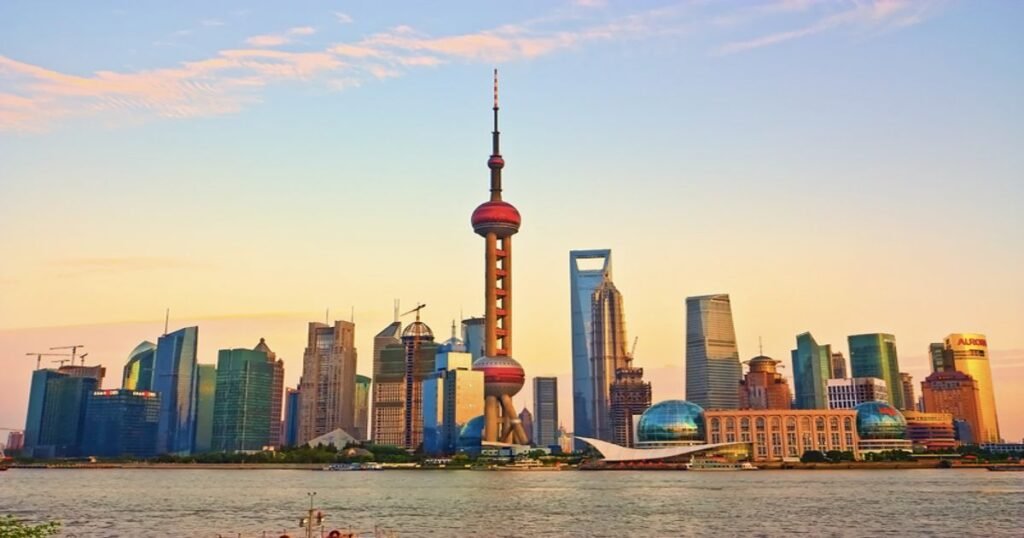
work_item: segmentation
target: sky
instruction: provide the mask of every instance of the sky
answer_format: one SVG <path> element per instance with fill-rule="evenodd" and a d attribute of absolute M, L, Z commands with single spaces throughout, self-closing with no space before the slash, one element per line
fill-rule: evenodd
<path fill-rule="evenodd" d="M 656 401 L 684 396 L 684 301 L 687 296 L 730 293 L 741 358 L 764 353 L 788 363 L 796 334 L 806 331 L 844 353 L 849 333 L 895 333 L 901 368 L 920 382 L 928 373 L 927 345 L 955 331 L 987 334 L 1002 435 L 1016 441 L 1024 433 L 1024 252 L 1024 59 L 1023 4 L 997 1 L 772 0 L 749 2 L 576 0 L 489 3 L 221 2 L 3 2 L 0 10 L 0 427 L 23 427 L 34 352 L 76 343 L 108 369 L 106 387 L 116 386 L 128 352 L 140 341 L 157 339 L 169 307 L 171 328 L 200 325 L 200 362 L 214 363 L 218 348 L 253 347 L 262 336 L 286 363 L 286 383 L 297 383 L 308 321 L 356 319 L 360 374 L 371 373 L 372 336 L 392 320 L 394 298 L 406 308 L 425 302 L 424 320 L 446 339 L 453 319 L 483 312 L 483 242 L 470 228 L 469 215 L 487 196 L 493 68 L 499 68 L 505 199 L 519 207 L 524 223 L 515 240 L 515 355 L 530 375 L 560 375 L 560 419 L 571 425 L 568 250 L 611 248 L 615 284 L 624 295 L 628 338 L 638 337 L 636 365 L 645 367 Z M 529 383 L 516 402 L 529 406 Z"/>

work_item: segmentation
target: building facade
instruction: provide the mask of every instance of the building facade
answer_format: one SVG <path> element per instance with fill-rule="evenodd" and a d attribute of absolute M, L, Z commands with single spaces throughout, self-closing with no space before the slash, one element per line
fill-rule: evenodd
<path fill-rule="evenodd" d="M 416 320 L 402 331 L 401 343 L 389 345 L 381 350 L 379 364 L 375 365 L 375 375 L 372 383 L 375 396 L 373 412 L 375 429 L 373 441 L 378 444 L 392 445 L 414 451 L 423 441 L 423 383 L 435 373 L 436 357 L 439 345 L 434 342 L 433 333 L 425 323 Z"/>
<path fill-rule="evenodd" d="M 297 446 L 299 420 L 298 418 L 300 406 L 300 395 L 297 389 L 288 388 L 285 393 L 284 414 L 284 418 L 282 428 L 282 433 L 283 441 L 285 446 Z"/>
<path fill-rule="evenodd" d="M 852 377 L 872 377 L 884 380 L 889 394 L 889 403 L 898 409 L 905 408 L 902 386 L 900 382 L 898 359 L 894 335 L 882 333 L 870 333 L 868 334 L 852 335 L 847 338 L 850 352 L 851 373 Z"/>
<path fill-rule="evenodd" d="M 334 326 L 316 322 L 309 322 L 307 344 L 303 360 L 303 369 L 299 384 L 300 397 L 299 432 L 298 443 L 302 444 L 340 428 L 348 432 L 352 431 L 355 419 L 355 381 L 357 361 L 357 351 L 354 343 L 355 324 L 348 321 L 335 321 Z"/>
<path fill-rule="evenodd" d="M 857 412 L 853 410 L 791 410 L 759 410 L 705 411 L 705 418 L 707 437 L 705 442 L 712 443 L 748 442 L 753 444 L 752 458 L 756 461 L 798 460 L 806 451 L 828 452 L 833 450 L 857 454 L 859 439 L 857 427 Z"/>
<path fill-rule="evenodd" d="M 740 406 L 737 386 L 743 375 L 737 348 L 729 296 L 725 294 L 702 296 L 686 298 L 686 400 L 707 409 L 736 409 Z"/>
<path fill-rule="evenodd" d="M 382 403 L 386 400 L 390 401 L 394 399 L 393 393 L 400 390 L 401 377 L 396 377 L 397 372 L 392 372 L 394 364 L 385 365 L 381 359 L 383 350 L 388 347 L 400 345 L 402 328 L 401 324 L 397 319 L 384 328 L 374 337 L 373 352 L 373 375 L 371 385 L 371 396 L 373 403 L 371 414 L 371 429 L 370 438 L 376 442 L 380 439 L 380 433 L 381 421 L 386 413 L 380 412 Z"/>
<path fill-rule="evenodd" d="M 19 452 L 24 448 L 24 431 L 12 431 L 8 433 L 7 441 L 4 450 L 9 454 Z"/>
<path fill-rule="evenodd" d="M 614 438 L 611 411 L 611 388 L 616 379 L 618 370 L 629 367 L 630 360 L 628 356 L 622 295 L 613 284 L 609 276 L 605 275 L 603 280 L 594 291 L 591 300 L 592 309 L 591 318 L 591 370 L 594 383 L 591 392 L 594 407 L 591 413 L 593 426 L 593 437 L 605 441 L 614 442 Z"/>
<path fill-rule="evenodd" d="M 819 345 L 808 331 L 797 336 L 797 348 L 791 351 L 795 391 L 795 407 L 799 409 L 828 409 L 828 402 L 827 383 L 832 373 L 832 354 L 830 345 Z"/>
<path fill-rule="evenodd" d="M 143 341 L 129 355 L 128 360 L 123 370 L 121 387 L 129 390 L 148 391 L 152 389 L 154 363 L 155 359 L 156 345 L 148 341 Z"/>
<path fill-rule="evenodd" d="M 943 342 L 929 343 L 929 355 L 931 362 L 932 372 L 952 371 L 955 370 L 951 351 L 947 351 Z"/>
<path fill-rule="evenodd" d="M 356 439 L 365 440 L 369 439 L 370 428 L 370 420 L 369 412 L 372 378 L 367 376 L 357 375 L 356 378 L 355 401 L 355 422 L 353 435 Z"/>
<path fill-rule="evenodd" d="M 518 416 L 519 421 L 527 435 L 527 444 L 533 444 L 534 442 L 533 438 L 534 424 L 533 414 L 528 410 L 530 409 L 524 407 Z"/>
<path fill-rule="evenodd" d="M 1001 442 L 987 343 L 986 335 L 971 333 L 955 333 L 948 335 L 944 341 L 945 352 L 952 357 L 952 363 L 955 370 L 968 375 L 977 382 L 979 394 L 979 420 L 977 437 L 979 443 L 997 443 Z"/>
<path fill-rule="evenodd" d="M 980 393 L 977 381 L 963 372 L 951 371 L 932 372 L 921 384 L 923 409 L 926 413 L 949 413 L 961 427 L 957 429 L 957 438 L 961 444 L 978 444 L 979 434 L 982 430 Z"/>
<path fill-rule="evenodd" d="M 71 457 L 79 455 L 81 446 L 88 396 L 100 386 L 99 380 L 91 377 L 73 376 L 56 370 L 40 369 L 33 372 L 28 411 L 25 430 L 25 454 L 31 457 L 40 458 Z"/>
<path fill-rule="evenodd" d="M 474 361 L 482 357 L 484 353 L 484 340 L 485 318 L 481 317 L 474 317 L 462 320 L 462 327 L 463 343 L 467 352 L 471 353 Z"/>
<path fill-rule="evenodd" d="M 156 455 L 156 444 L 160 410 L 159 393 L 124 389 L 113 390 L 97 390 L 90 393 L 86 410 L 81 455 L 107 458 L 122 457 L 148 458 Z"/>
<path fill-rule="evenodd" d="M 558 379 L 554 377 L 534 377 L 533 385 L 534 432 L 532 432 L 534 442 L 537 446 L 548 447 L 558 445 L 558 429 L 559 425 L 558 408 Z"/>
<path fill-rule="evenodd" d="M 573 423 L 574 435 L 585 436 L 594 436 L 593 358 L 591 348 L 593 337 L 593 293 L 606 277 L 610 279 L 612 274 L 612 257 L 610 249 L 597 249 L 595 250 L 574 250 L 569 252 L 570 298 L 573 384 Z"/>
<path fill-rule="evenodd" d="M 275 363 L 268 360 L 266 352 L 246 349 L 227 349 L 219 351 L 216 378 L 216 392 L 213 421 L 212 450 L 227 452 L 259 451 L 270 445 L 272 436 L 271 417 L 273 386 L 275 375 Z"/>
<path fill-rule="evenodd" d="M 879 401 L 888 403 L 889 391 L 884 381 L 877 378 L 854 378 L 827 380 L 827 404 L 829 409 L 852 409 L 862 403 L 872 401 Z"/>
<path fill-rule="evenodd" d="M 196 434 L 197 406 L 197 359 L 198 327 L 192 326 L 162 336 L 158 339 L 153 372 L 153 391 L 159 393 L 161 406 L 157 440 L 157 454 L 187 455 L 193 452 Z"/>
<path fill-rule="evenodd" d="M 958 444 L 956 438 L 953 417 L 950 413 L 931 413 L 912 411 L 903 412 L 907 425 L 907 437 L 912 443 L 914 449 L 934 451 L 941 450 L 954 450 Z"/>
<path fill-rule="evenodd" d="M 652 403 L 651 383 L 643 381 L 643 369 L 631 367 L 632 359 L 630 357 L 625 366 L 617 369 L 615 373 L 615 378 L 610 389 L 610 414 L 611 436 L 607 441 L 626 447 L 632 447 L 635 439 L 634 418 L 640 416 L 651 407 Z"/>
<path fill-rule="evenodd" d="M 830 378 L 835 379 L 842 379 L 848 376 L 845 356 L 840 352 L 833 352 L 831 355 L 831 373 Z"/>
<path fill-rule="evenodd" d="M 213 446 L 214 410 L 215 406 L 217 383 L 217 369 L 215 364 L 197 364 L 196 425 L 194 452 L 203 453 L 211 451 Z"/>
<path fill-rule="evenodd" d="M 271 397 L 269 423 L 270 437 L 268 445 L 277 448 L 283 444 L 281 425 L 284 388 L 284 363 L 267 345 L 264 338 L 261 338 L 253 350 L 265 353 L 267 360 L 271 365 L 273 375 L 271 387 Z"/>
<path fill-rule="evenodd" d="M 915 404 L 916 400 L 912 376 L 908 373 L 904 372 L 900 372 L 900 381 L 904 407 L 900 409 L 902 411 L 915 410 Z"/>
<path fill-rule="evenodd" d="M 739 385 L 740 409 L 790 409 L 793 397 L 787 379 L 776 370 L 780 362 L 765 356 L 759 356 L 747 361 L 749 370 Z"/>

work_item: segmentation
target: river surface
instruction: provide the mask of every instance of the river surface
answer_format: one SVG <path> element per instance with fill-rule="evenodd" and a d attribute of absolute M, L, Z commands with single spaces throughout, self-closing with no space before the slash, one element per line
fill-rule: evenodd
<path fill-rule="evenodd" d="M 61 520 L 65 536 L 90 537 L 238 537 L 279 536 L 284 528 L 297 538 L 297 523 L 308 503 L 307 492 L 316 491 L 316 504 L 327 514 L 327 529 L 346 528 L 365 532 L 377 527 L 397 532 L 399 537 L 438 536 L 842 536 L 1024 536 L 1024 473 L 999 473 L 977 470 L 682 472 L 677 471 L 541 472 L 431 471 L 330 472 L 286 470 L 51 470 L 12 469 L 0 474 L 0 513 L 33 520 Z"/>

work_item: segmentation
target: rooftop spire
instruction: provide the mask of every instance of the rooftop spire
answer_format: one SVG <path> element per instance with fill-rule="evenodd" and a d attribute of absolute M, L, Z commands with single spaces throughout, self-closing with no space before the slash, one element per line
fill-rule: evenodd
<path fill-rule="evenodd" d="M 498 97 L 498 70 L 494 68 L 494 99 L 493 103 L 494 123 L 494 128 L 492 132 L 492 154 L 487 164 L 491 170 L 491 184 L 490 189 L 492 201 L 501 200 L 501 170 L 504 166 L 504 162 L 501 156 L 499 142 L 500 132 L 498 126 L 498 114 L 499 110 Z"/>

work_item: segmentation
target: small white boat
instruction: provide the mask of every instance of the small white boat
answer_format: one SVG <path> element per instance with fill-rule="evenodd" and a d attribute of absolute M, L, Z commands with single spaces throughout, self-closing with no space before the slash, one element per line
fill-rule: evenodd
<path fill-rule="evenodd" d="M 757 470 L 757 467 L 748 462 L 732 462 L 719 460 L 703 459 L 699 459 L 695 458 L 684 467 L 688 470 L 697 471 L 732 471 Z"/>

